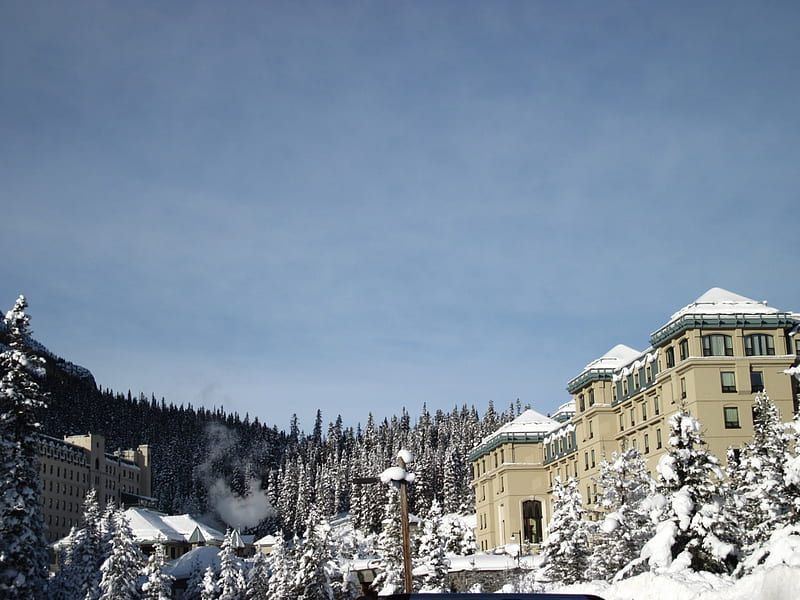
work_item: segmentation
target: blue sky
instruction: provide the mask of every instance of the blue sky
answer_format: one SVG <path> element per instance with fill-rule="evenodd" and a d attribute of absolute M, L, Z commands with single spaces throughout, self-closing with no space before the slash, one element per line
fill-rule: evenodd
<path fill-rule="evenodd" d="M 401 412 L 474 404 L 483 412 L 491 398 L 499 408 L 517 399 L 547 413 L 569 398 L 564 386 L 583 366 L 619 342 L 641 349 L 672 313 L 715 285 L 800 312 L 797 217 L 800 152 L 800 5 L 793 2 L 172 2 L 78 2 L 0 2 L 0 308 L 9 309 L 19 292 L 28 296 L 36 336 L 56 353 L 90 369 L 103 387 L 239 411 L 285 428 L 294 412 L 308 430 L 319 407 L 326 422 L 340 413 L 348 425 Z"/>

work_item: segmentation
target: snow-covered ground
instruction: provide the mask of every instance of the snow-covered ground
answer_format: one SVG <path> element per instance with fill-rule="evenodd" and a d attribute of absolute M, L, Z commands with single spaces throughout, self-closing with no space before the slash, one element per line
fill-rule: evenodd
<path fill-rule="evenodd" d="M 800 567 L 791 567 L 784 564 L 761 570 L 737 580 L 705 573 L 698 573 L 687 571 L 671 574 L 644 573 L 611 585 L 598 582 L 577 584 L 549 591 L 595 594 L 607 600 L 793 600 L 800 596 Z"/>

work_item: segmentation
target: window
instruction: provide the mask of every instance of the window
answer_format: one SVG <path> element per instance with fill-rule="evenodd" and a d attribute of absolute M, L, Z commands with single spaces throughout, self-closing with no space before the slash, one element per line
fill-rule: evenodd
<path fill-rule="evenodd" d="M 765 334 L 752 334 L 744 337 L 745 351 L 745 356 L 752 356 L 775 355 L 775 352 L 773 336 Z"/>
<path fill-rule="evenodd" d="M 732 340 L 731 336 L 722 334 L 711 334 L 702 336 L 703 350 L 703 356 L 733 356 Z"/>
<path fill-rule="evenodd" d="M 750 371 L 751 388 L 751 392 L 754 393 L 759 392 L 763 392 L 764 390 L 763 372 L 759 371 Z"/>
<path fill-rule="evenodd" d="M 674 348 L 670 347 L 666 349 L 666 364 L 667 368 L 675 367 L 675 359 Z"/>
<path fill-rule="evenodd" d="M 619 415 L 619 430 L 622 431 L 624 430 L 624 413 L 621 412 Z"/>
<path fill-rule="evenodd" d="M 636 423 L 635 412 L 635 408 L 631 408 L 630 411 L 630 420 L 632 428 Z"/>
<path fill-rule="evenodd" d="M 628 394 L 628 380 L 626 377 L 622 382 L 622 390 L 623 396 L 627 396 Z"/>
<path fill-rule="evenodd" d="M 585 470 L 588 470 L 589 468 L 589 457 L 588 452 L 585 452 Z"/>
<path fill-rule="evenodd" d="M 735 372 L 721 372 L 721 385 L 723 393 L 733 393 L 737 391 L 736 387 L 735 378 Z"/>
<path fill-rule="evenodd" d="M 579 409 L 581 412 L 585 410 L 585 402 L 583 394 L 582 394 L 578 396 L 579 404 Z"/>
<path fill-rule="evenodd" d="M 648 383 L 652 382 L 653 378 L 652 373 L 652 367 L 649 363 L 646 367 L 645 374 L 645 378 L 647 383 Z"/>
<path fill-rule="evenodd" d="M 594 468 L 596 464 L 595 459 L 595 451 L 593 448 L 591 451 L 591 466 Z"/>
<path fill-rule="evenodd" d="M 616 401 L 618 393 L 617 389 L 617 385 L 619 384 L 612 384 L 612 401 Z M 800 350 L 797 352 L 800 353 Z"/>
<path fill-rule="evenodd" d="M 736 407 L 724 407 L 724 425 L 726 429 L 739 429 L 740 427 L 738 408 Z"/>
<path fill-rule="evenodd" d="M 655 395 L 654 400 L 654 414 L 659 416 L 660 412 L 660 406 L 659 397 Z"/>
<path fill-rule="evenodd" d="M 639 389 L 640 387 L 640 376 L 638 371 L 634 373 L 634 380 L 633 389 Z"/>
<path fill-rule="evenodd" d="M 681 377 L 680 380 L 681 398 L 684 399 L 688 396 L 687 395 L 686 381 L 685 377 Z"/>
<path fill-rule="evenodd" d="M 593 438 L 593 430 L 592 421 L 590 420 L 589 419 L 588 423 L 589 439 Z"/>
<path fill-rule="evenodd" d="M 800 336 L 798 336 L 795 340 L 795 354 L 800 355 Z"/>
<path fill-rule="evenodd" d="M 649 434 L 645 434 L 644 437 L 644 451 L 646 454 L 650 452 L 649 438 Z"/>
<path fill-rule="evenodd" d="M 687 339 L 682 339 L 679 344 L 679 348 L 680 360 L 686 360 L 689 356 L 689 347 Z"/>
<path fill-rule="evenodd" d="M 588 403 L 590 407 L 594 405 L 595 401 L 594 395 L 594 391 L 595 390 L 591 389 L 588 392 Z"/>
<path fill-rule="evenodd" d="M 663 448 L 662 447 L 662 436 L 661 429 L 657 429 L 656 432 L 656 439 L 657 449 Z"/>
<path fill-rule="evenodd" d="M 645 400 L 641 406 L 642 417 L 643 421 L 647 419 L 647 403 Z"/>

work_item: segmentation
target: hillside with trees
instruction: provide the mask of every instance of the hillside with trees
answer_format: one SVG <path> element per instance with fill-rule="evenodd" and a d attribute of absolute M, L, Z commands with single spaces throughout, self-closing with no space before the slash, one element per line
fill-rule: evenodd
<path fill-rule="evenodd" d="M 473 500 L 466 455 L 479 439 L 520 414 L 524 407 L 517 400 L 498 413 L 491 401 L 482 417 L 474 406 L 454 406 L 450 411 L 422 409 L 414 420 L 405 408 L 396 416 L 378 421 L 367 413 L 364 424 L 344 424 L 338 415 L 327 422 L 319 410 L 310 433 L 303 431 L 293 415 L 288 432 L 252 416 L 226 412 L 223 407 L 177 406 L 153 395 L 119 393 L 97 385 L 89 371 L 49 352 L 45 346 L 28 337 L 28 347 L 44 360 L 45 375 L 38 382 L 48 397 L 48 407 L 40 415 L 42 433 L 55 437 L 91 432 L 105 436 L 107 449 L 151 445 L 153 470 L 153 492 L 163 512 L 202 514 L 210 512 L 225 517 L 225 502 L 258 503 L 266 499 L 276 511 L 262 510 L 266 520 L 236 524 L 260 534 L 280 529 L 288 535 L 303 532 L 309 509 L 313 504 L 323 518 L 350 511 L 357 526 L 377 532 L 383 513 L 383 499 L 367 486 L 353 485 L 353 478 L 375 476 L 393 463 L 400 448 L 409 449 L 416 457 L 417 482 L 409 499 L 412 512 L 426 513 L 436 500 L 444 512 L 467 512 L 473 509 Z M 0 331 L 0 344 L 7 340 L 8 331 Z"/>

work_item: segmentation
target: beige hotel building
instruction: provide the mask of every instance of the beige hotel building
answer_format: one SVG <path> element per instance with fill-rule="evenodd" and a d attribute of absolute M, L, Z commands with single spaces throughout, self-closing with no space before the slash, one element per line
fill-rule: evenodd
<path fill-rule="evenodd" d="M 668 419 L 683 405 L 701 424 L 709 450 L 724 462 L 728 446 L 736 448 L 752 439 L 752 403 L 755 392 L 766 390 L 786 422 L 792 419 L 799 406 L 800 386 L 797 379 L 783 372 L 797 364 L 800 356 L 800 314 L 784 312 L 757 301 L 715 287 L 677 312 L 650 336 L 650 345 L 644 352 L 619 344 L 592 362 L 566 384 L 572 400 L 561 407 L 551 418 L 529 410 L 484 439 L 470 453 L 476 502 L 476 538 L 481 551 L 515 543 L 538 545 L 544 538 L 552 507 L 551 489 L 556 477 L 577 479 L 590 518 L 599 518 L 597 478 L 600 462 L 626 447 L 640 448 L 653 476 L 659 457 L 666 452 L 669 433 Z"/>
<path fill-rule="evenodd" d="M 150 448 L 143 444 L 134 449 L 106 452 L 105 437 L 90 433 L 85 435 L 67 436 L 63 440 L 43 435 L 38 436 L 43 512 L 48 541 L 53 542 L 66 536 L 72 527 L 80 524 L 83 513 L 83 501 L 89 489 L 94 487 L 101 510 L 111 502 L 118 506 L 152 506 L 154 501 L 151 497 L 152 484 Z"/>

